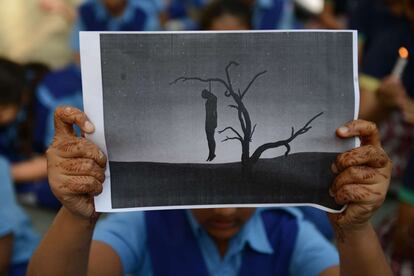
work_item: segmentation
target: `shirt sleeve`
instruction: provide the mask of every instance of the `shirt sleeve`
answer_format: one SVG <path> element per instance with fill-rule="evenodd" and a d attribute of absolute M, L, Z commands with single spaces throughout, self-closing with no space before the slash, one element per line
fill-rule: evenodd
<path fill-rule="evenodd" d="M 130 273 L 138 271 L 143 266 L 145 249 L 146 249 L 146 230 L 143 212 L 130 212 L 126 213 L 119 213 L 110 215 L 98 224 L 94 233 L 93 239 L 108 244 L 117 254 L 120 258 L 123 267 L 124 273 Z"/>
<path fill-rule="evenodd" d="M 334 246 L 322 236 L 322 235 L 315 227 L 312 223 L 304 220 L 298 220 L 299 227 L 298 234 L 289 269 L 291 275 L 300 276 L 319 275 L 321 272 L 330 267 L 339 265 L 339 258 L 338 253 Z"/>
<path fill-rule="evenodd" d="M 11 224 L 7 214 L 8 212 L 13 211 L 14 201 L 14 196 L 12 191 L 10 188 L 12 185 L 10 175 L 10 168 L 9 164 L 6 159 L 5 159 L 0 156 L 0 237 L 3 237 L 13 232 L 13 225 Z"/>
<path fill-rule="evenodd" d="M 79 32 L 84 30 L 84 28 L 80 18 L 78 18 L 73 27 L 72 32 L 70 36 L 70 45 L 71 49 L 75 52 L 80 52 L 80 51 Z"/>

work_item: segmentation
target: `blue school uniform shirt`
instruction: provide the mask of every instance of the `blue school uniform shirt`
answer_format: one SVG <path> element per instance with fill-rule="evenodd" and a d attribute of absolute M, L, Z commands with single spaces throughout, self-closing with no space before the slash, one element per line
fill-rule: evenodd
<path fill-rule="evenodd" d="M 283 29 L 293 29 L 298 27 L 294 14 L 294 4 L 292 0 L 256 0 L 255 5 L 254 3 L 252 22 L 253 29 L 260 30 Z"/>
<path fill-rule="evenodd" d="M 5 126 L 0 126 L 0 155 L 7 159 L 8 161 L 13 162 L 17 162 L 27 158 L 21 154 L 19 150 L 21 146 L 19 136 L 19 125 L 25 122 L 27 118 L 26 110 L 22 109 L 17 115 L 16 119 L 11 123 Z"/>
<path fill-rule="evenodd" d="M 79 31 L 155 31 L 160 30 L 160 24 L 158 15 L 163 8 L 162 0 L 127 0 L 127 5 L 122 15 L 118 17 L 112 17 L 108 12 L 100 0 L 89 0 L 80 6 L 78 19 L 74 26 L 71 37 L 71 43 L 72 50 L 79 52 Z M 100 22 L 102 22 L 99 27 L 88 24 L 89 18 L 85 18 L 86 14 L 90 13 Z M 88 13 L 82 11 L 88 8 Z"/>
<path fill-rule="evenodd" d="M 146 244 L 147 237 L 144 212 L 131 212 L 114 214 L 97 224 L 93 239 L 108 244 L 117 254 L 120 258 L 125 274 L 132 273 L 136 275 L 153 275 L 149 251 Z M 237 236 L 230 242 L 227 255 L 222 259 L 213 241 L 204 230 L 199 232 L 200 227 L 189 210 L 187 215 L 198 242 L 208 270 L 211 275 L 237 275 L 240 269 L 242 261 L 242 249 L 247 242 L 255 251 L 265 254 L 273 254 L 273 249 L 268 240 L 260 214 L 264 210 L 259 208 Z M 336 250 L 315 228 L 312 223 L 304 220 L 300 212 L 293 208 L 282 208 L 297 217 L 298 227 L 298 232 L 291 260 L 289 266 L 290 275 L 316 275 L 328 268 L 339 264 L 339 258 Z"/>
<path fill-rule="evenodd" d="M 72 64 L 64 68 L 51 72 L 45 76 L 43 80 L 36 90 L 36 117 L 35 140 L 35 147 L 37 151 L 44 152 L 53 140 L 54 134 L 54 112 L 57 107 L 63 105 L 69 105 L 83 110 L 82 88 L 81 75 L 80 69 L 76 64 Z"/>
<path fill-rule="evenodd" d="M 189 10 L 201 10 L 205 4 L 206 4 L 210 1 L 206 0 L 173 0 L 168 3 L 163 5 L 163 9 L 168 15 L 170 21 L 174 21 L 179 23 L 177 30 L 193 30 L 198 29 L 198 25 L 189 15 Z"/>
<path fill-rule="evenodd" d="M 10 174 L 10 167 L 8 162 L 4 157 L 0 156 L 0 237 L 4 237 L 10 234 L 13 234 L 13 250 L 11 262 L 14 265 L 20 264 L 28 262 L 34 250 L 37 246 L 40 240 L 40 238 L 33 230 L 30 220 L 23 210 L 18 204 L 14 195 L 13 185 Z"/>

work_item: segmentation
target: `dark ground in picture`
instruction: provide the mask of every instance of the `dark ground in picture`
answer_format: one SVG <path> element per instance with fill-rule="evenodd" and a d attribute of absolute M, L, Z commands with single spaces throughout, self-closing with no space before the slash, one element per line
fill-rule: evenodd
<path fill-rule="evenodd" d="M 134 162 L 109 162 L 112 183 L 117 185 L 111 185 L 112 201 L 112 208 L 146 207 L 151 206 L 186 205 L 278 203 L 316 203 L 337 210 L 341 209 L 329 195 L 328 190 L 334 177 L 330 170 L 330 166 L 336 157 L 337 153 L 298 153 L 271 159 L 260 159 L 254 167 L 252 181 L 247 181 L 242 178 L 240 162 L 221 164 L 181 164 Z"/>

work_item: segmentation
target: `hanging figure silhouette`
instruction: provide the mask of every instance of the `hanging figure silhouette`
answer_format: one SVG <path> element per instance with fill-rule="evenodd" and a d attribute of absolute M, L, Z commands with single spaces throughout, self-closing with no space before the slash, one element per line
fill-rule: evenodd
<path fill-rule="evenodd" d="M 201 95 L 203 99 L 206 99 L 205 107 L 206 111 L 205 129 L 209 148 L 209 153 L 208 157 L 206 161 L 212 161 L 216 156 L 215 154 L 216 144 L 214 136 L 215 134 L 215 130 L 217 127 L 217 98 L 214 94 L 210 92 L 211 90 L 211 84 L 209 90 L 205 89 L 202 91 Z"/>

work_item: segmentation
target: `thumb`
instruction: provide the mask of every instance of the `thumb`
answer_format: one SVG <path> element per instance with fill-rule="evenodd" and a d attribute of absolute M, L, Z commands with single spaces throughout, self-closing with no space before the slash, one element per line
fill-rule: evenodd
<path fill-rule="evenodd" d="M 54 116 L 55 136 L 60 136 L 65 135 L 74 136 L 75 134 L 73 127 L 73 125 L 77 125 L 84 133 L 93 133 L 94 127 L 92 123 L 88 119 L 85 113 L 76 108 L 68 106 L 60 106 L 56 108 Z"/>
<path fill-rule="evenodd" d="M 381 146 L 380 137 L 378 129 L 375 123 L 363 120 L 354 120 L 337 129 L 336 133 L 338 137 L 343 138 L 348 138 L 357 136 L 360 137 L 362 145 L 366 145 Z"/>

